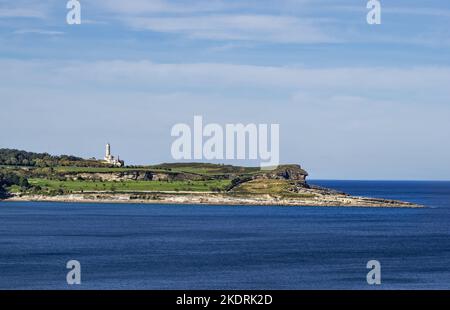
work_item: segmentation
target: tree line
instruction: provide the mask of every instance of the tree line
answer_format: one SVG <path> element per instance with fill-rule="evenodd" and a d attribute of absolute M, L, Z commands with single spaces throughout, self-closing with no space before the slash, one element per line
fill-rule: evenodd
<path fill-rule="evenodd" d="M 0 165 L 7 166 L 15 166 L 38 167 L 46 167 L 67 166 L 90 167 L 104 167 L 105 165 L 99 161 L 93 159 L 91 160 L 87 160 L 79 157 L 68 155 L 54 156 L 47 153 L 36 153 L 13 149 L 0 149 Z"/>
<path fill-rule="evenodd" d="M 30 185 L 26 177 L 19 175 L 13 172 L 0 170 L 0 199 L 5 198 L 9 196 L 8 192 L 8 188 L 15 185 L 20 187 L 22 189 L 26 189 L 30 188 Z"/>

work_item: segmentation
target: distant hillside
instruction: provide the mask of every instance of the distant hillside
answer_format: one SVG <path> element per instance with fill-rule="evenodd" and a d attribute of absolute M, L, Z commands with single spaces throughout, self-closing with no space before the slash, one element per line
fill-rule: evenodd
<path fill-rule="evenodd" d="M 151 166 L 152 168 L 173 171 L 182 171 L 180 172 L 208 175 L 235 174 L 242 174 L 253 173 L 257 172 L 261 169 L 257 167 L 247 167 L 235 166 L 222 164 L 202 163 L 194 162 L 192 163 L 165 163 L 157 165 Z"/>
<path fill-rule="evenodd" d="M 102 162 L 94 160 L 86 160 L 82 158 L 68 155 L 54 156 L 47 153 L 39 153 L 29 152 L 21 150 L 11 149 L 0 149 L 0 165 L 7 166 L 16 166 L 39 167 L 48 167 L 67 166 L 90 167 L 102 167 L 106 166 Z"/>
<path fill-rule="evenodd" d="M 202 163 L 166 163 L 157 165 L 116 167 L 97 160 L 87 160 L 79 157 L 63 155 L 55 156 L 45 153 L 37 153 L 8 149 L 0 149 L 0 200 L 23 201 L 62 201 L 85 202 L 122 202 L 145 203 L 244 205 L 321 206 L 348 206 L 397 207 L 421 207 L 412 203 L 380 199 L 354 197 L 332 190 L 310 186 L 306 180 L 308 173 L 298 164 L 281 165 L 271 170 L 263 170 L 258 167 L 244 167 L 220 164 Z"/>
<path fill-rule="evenodd" d="M 240 194 L 260 194 L 260 186 L 266 193 L 278 194 L 284 191 L 287 197 L 300 188 L 308 187 L 306 180 L 308 173 L 298 165 L 282 165 L 272 170 L 267 171 L 257 167 L 244 167 L 221 164 L 201 163 L 165 163 L 157 165 L 117 167 L 106 164 L 98 160 L 87 160 L 79 157 L 66 155 L 54 156 L 47 153 L 37 153 L 11 149 L 0 149 L 0 199 L 13 195 L 34 194 L 49 196 L 88 192 L 130 192 L 166 191 L 173 192 L 181 191 L 194 192 L 217 192 Z M 245 184 L 252 181 L 251 186 Z"/>
<path fill-rule="evenodd" d="M 55 168 L 50 173 L 62 175 L 69 173 L 75 174 L 88 173 L 94 174 L 103 173 L 121 173 L 125 174 L 130 173 L 139 174 L 151 172 L 156 173 L 166 173 L 172 176 L 177 175 L 182 179 L 196 178 L 199 176 L 206 179 L 215 178 L 255 177 L 292 179 L 297 180 L 304 180 L 308 173 L 298 165 L 281 165 L 274 170 L 268 171 L 263 171 L 258 167 L 248 167 L 219 164 L 193 162 L 191 163 L 166 163 L 148 166 L 131 166 L 118 168 L 95 159 L 85 159 L 71 155 L 63 155 L 57 156 L 46 153 L 37 153 L 14 149 L 5 149 L 0 149 L 0 166 L 19 167 L 42 168 Z M 35 173 L 41 173 L 43 170 L 37 169 Z M 148 179 L 148 176 L 144 176 L 143 179 Z M 44 170 L 47 175 L 48 170 Z"/>

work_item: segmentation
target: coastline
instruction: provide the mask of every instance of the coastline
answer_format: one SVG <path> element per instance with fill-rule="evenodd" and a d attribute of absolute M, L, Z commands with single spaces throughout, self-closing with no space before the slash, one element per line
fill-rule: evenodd
<path fill-rule="evenodd" d="M 234 196 L 212 193 L 208 194 L 204 193 L 162 193 L 158 192 L 148 196 L 140 195 L 136 196 L 130 193 L 118 193 L 114 194 L 106 193 L 94 193 L 72 194 L 55 196 L 35 195 L 30 195 L 14 196 L 2 201 L 11 202 L 58 202 L 81 203 L 124 203 L 147 204 L 166 204 L 189 205 L 212 205 L 235 206 L 275 206 L 298 207 L 354 207 L 377 208 L 423 208 L 423 206 L 408 202 L 393 200 L 363 197 L 350 196 L 341 194 L 329 195 L 326 197 L 311 197 L 299 199 L 285 198 L 275 198 L 268 195 L 256 197 Z"/>

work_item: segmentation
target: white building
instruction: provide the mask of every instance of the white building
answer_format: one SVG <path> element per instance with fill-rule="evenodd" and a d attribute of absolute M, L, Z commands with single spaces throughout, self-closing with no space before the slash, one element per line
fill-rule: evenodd
<path fill-rule="evenodd" d="M 111 155 L 111 147 L 109 143 L 107 143 L 106 146 L 106 151 L 104 159 L 105 163 L 110 164 L 115 166 L 120 167 L 124 166 L 124 162 L 122 159 L 121 161 L 119 156 L 116 160 L 115 157 Z"/>

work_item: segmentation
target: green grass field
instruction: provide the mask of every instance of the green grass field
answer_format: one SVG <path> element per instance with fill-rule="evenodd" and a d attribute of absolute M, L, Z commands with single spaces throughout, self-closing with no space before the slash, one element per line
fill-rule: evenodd
<path fill-rule="evenodd" d="M 194 181 L 174 181 L 170 182 L 164 181 L 125 181 L 121 182 L 91 181 L 64 181 L 44 179 L 30 179 L 29 183 L 35 186 L 40 186 L 44 190 L 57 190 L 61 189 L 65 191 L 73 192 L 90 191 L 162 191 L 191 191 L 204 192 L 222 190 L 231 183 L 229 180 Z"/>
<path fill-rule="evenodd" d="M 118 173 L 122 172 L 137 171 L 156 171 L 154 172 L 162 171 L 166 171 L 166 170 L 155 168 L 146 167 L 134 168 L 130 168 L 126 167 L 122 168 L 98 167 L 78 167 L 64 166 L 60 166 L 55 168 L 55 171 L 59 173 L 112 173 L 116 172 Z"/>
<path fill-rule="evenodd" d="M 285 198 L 311 198 L 315 196 L 314 194 L 306 193 L 298 193 L 290 191 L 291 184 L 285 180 L 270 180 L 264 179 L 262 180 L 253 180 L 240 185 L 236 187 L 232 190 L 233 194 L 244 195 L 269 195 L 274 197 Z"/>
<path fill-rule="evenodd" d="M 149 166 L 133 168 L 129 167 L 118 168 L 104 167 L 80 167 L 60 166 L 55 168 L 55 172 L 62 173 L 106 173 L 138 171 L 160 172 L 173 173 L 188 173 L 208 176 L 228 174 L 228 173 L 245 174 L 252 174 L 260 172 L 260 168 L 244 167 L 237 167 L 218 165 L 197 164 L 164 164 L 153 166 Z"/>

